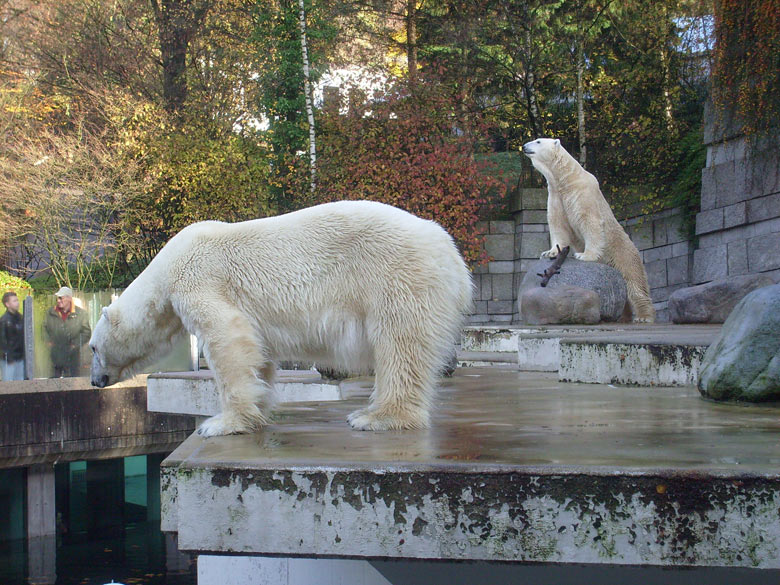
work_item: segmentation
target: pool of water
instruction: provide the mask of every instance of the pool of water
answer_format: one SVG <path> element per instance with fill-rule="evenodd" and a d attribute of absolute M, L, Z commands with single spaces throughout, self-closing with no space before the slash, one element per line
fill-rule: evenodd
<path fill-rule="evenodd" d="M 159 531 L 159 523 L 141 522 L 131 523 L 103 537 L 81 533 L 60 536 L 56 538 L 30 540 L 13 540 L 0 543 L 0 585 L 50 584 L 55 585 L 102 585 L 113 581 L 126 584 L 183 585 L 196 585 L 196 562 L 188 555 L 178 551 L 172 538 Z"/>
<path fill-rule="evenodd" d="M 26 540 L 25 505 L 25 474 L 23 469 L 0 470 L 0 585 L 101 585 L 113 582 L 126 584 L 194 585 L 196 581 L 196 568 L 191 556 L 178 551 L 175 536 L 160 532 L 160 465 L 165 453 L 112 459 L 65 462 L 54 466 L 55 484 L 56 536 Z"/>

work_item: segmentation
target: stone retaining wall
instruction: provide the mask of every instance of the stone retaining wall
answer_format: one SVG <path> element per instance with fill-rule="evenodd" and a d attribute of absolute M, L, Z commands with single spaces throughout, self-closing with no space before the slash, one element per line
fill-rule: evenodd
<path fill-rule="evenodd" d="M 777 149 L 778 136 L 768 143 L 750 144 L 740 133 L 737 125 L 728 120 L 716 122 L 709 110 L 706 116 L 704 141 L 707 146 L 707 164 L 702 173 L 701 211 L 695 220 L 699 246 L 694 255 L 693 285 L 736 275 L 766 273 L 776 281 L 780 280 L 780 156 Z"/>
<path fill-rule="evenodd" d="M 486 265 L 477 268 L 474 273 L 475 295 L 475 311 L 468 321 L 472 324 L 495 323 L 509 323 L 519 321 L 516 293 L 529 265 L 550 247 L 546 213 L 546 203 L 547 193 L 545 188 L 518 189 L 513 207 L 514 211 L 512 220 L 484 222 L 480 224 L 481 233 L 485 234 L 485 249 L 493 260 Z"/>
<path fill-rule="evenodd" d="M 622 223 L 626 231 L 640 252 L 644 263 L 653 302 L 657 315 L 657 320 L 664 322 L 670 320 L 667 304 L 669 296 L 677 289 L 688 287 L 692 284 L 691 275 L 693 264 L 693 242 L 687 239 L 682 230 L 682 208 L 672 208 L 655 213 L 632 218 Z"/>

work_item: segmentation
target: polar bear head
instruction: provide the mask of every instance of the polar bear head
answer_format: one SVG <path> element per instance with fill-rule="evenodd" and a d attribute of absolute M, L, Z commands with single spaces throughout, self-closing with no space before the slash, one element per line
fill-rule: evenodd
<path fill-rule="evenodd" d="M 97 323 L 90 338 L 89 345 L 93 355 L 91 371 L 91 381 L 93 385 L 102 388 L 121 380 L 120 374 L 124 358 L 115 354 L 119 321 L 117 313 L 109 314 L 109 307 L 104 307 L 100 318 Z"/>
<path fill-rule="evenodd" d="M 561 147 L 560 140 L 558 139 L 544 138 L 538 138 L 538 139 L 525 143 L 522 148 L 524 154 L 530 158 L 533 162 L 537 160 L 543 162 L 552 158 Z"/>
<path fill-rule="evenodd" d="M 150 305 L 146 312 L 123 312 L 120 300 L 105 308 L 93 331 L 89 344 L 93 354 L 91 370 L 91 382 L 93 386 L 102 388 L 128 378 L 139 372 L 143 367 L 165 356 L 184 331 L 180 320 L 170 311 L 156 311 L 155 305 Z"/>
<path fill-rule="evenodd" d="M 523 153 L 530 158 L 532 164 L 546 179 L 549 185 L 555 181 L 555 174 L 554 169 L 559 170 L 561 166 L 565 166 L 571 162 L 568 154 L 562 146 L 559 139 L 543 138 L 539 138 L 523 145 Z"/>

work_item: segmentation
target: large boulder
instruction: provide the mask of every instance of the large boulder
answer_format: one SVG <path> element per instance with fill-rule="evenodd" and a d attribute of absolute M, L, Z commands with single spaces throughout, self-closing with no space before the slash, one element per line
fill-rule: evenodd
<path fill-rule="evenodd" d="M 562 285 L 553 287 L 531 287 L 524 292 L 521 299 L 522 321 L 530 325 L 561 324 L 595 324 L 600 322 L 600 300 L 598 294 L 594 291 L 571 285 Z"/>
<path fill-rule="evenodd" d="M 765 275 L 747 275 L 733 277 L 696 286 L 680 289 L 672 293 L 667 301 L 671 319 L 675 323 L 723 323 L 740 300 L 751 291 L 774 284 L 773 280 Z"/>
<path fill-rule="evenodd" d="M 546 288 L 554 288 L 566 285 L 575 286 L 593 291 L 598 295 L 600 303 L 600 320 L 612 322 L 618 321 L 623 313 L 627 298 L 626 285 L 622 275 L 615 269 L 608 265 L 595 262 L 583 261 L 568 257 L 560 268 L 560 273 L 552 277 Z M 524 292 L 531 288 L 540 286 L 541 279 L 538 275 L 551 265 L 552 260 L 538 260 L 531 265 L 521 283 L 518 293 L 519 313 L 523 314 L 522 300 Z"/>
<path fill-rule="evenodd" d="M 698 386 L 702 395 L 718 400 L 765 401 L 780 400 L 780 284 L 754 290 L 739 302 L 726 321 L 718 338 L 707 350 L 700 369 Z"/>

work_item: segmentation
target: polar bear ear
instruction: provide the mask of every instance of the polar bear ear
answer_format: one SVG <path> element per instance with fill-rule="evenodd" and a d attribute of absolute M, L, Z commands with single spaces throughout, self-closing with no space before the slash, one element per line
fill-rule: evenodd
<path fill-rule="evenodd" d="M 107 320 L 109 324 L 112 328 L 117 326 L 119 322 L 119 315 L 114 311 L 109 311 L 109 307 L 104 307 L 102 310 L 102 314 Z"/>
<path fill-rule="evenodd" d="M 560 146 L 560 141 L 559 139 L 555 139 L 554 144 L 557 148 L 558 147 Z"/>

